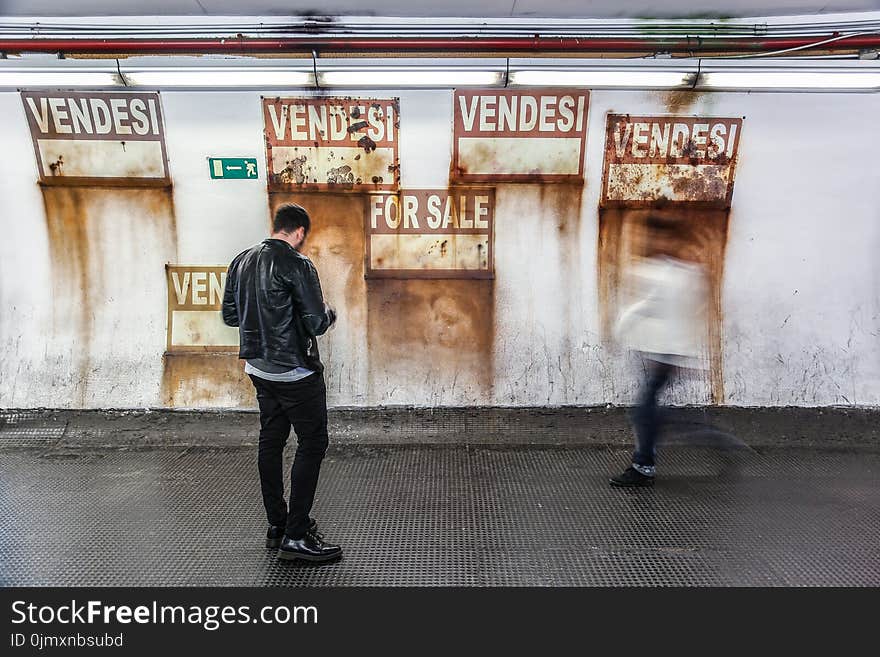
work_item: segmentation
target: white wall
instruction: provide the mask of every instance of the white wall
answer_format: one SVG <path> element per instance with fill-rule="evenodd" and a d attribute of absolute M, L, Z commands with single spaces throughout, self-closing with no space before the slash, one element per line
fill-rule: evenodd
<path fill-rule="evenodd" d="M 717 93 L 696 95 L 693 103 L 670 112 L 681 99 L 665 93 L 593 91 L 591 97 L 584 189 L 576 192 L 549 185 L 501 185 L 496 188 L 496 278 L 491 293 L 491 352 L 456 361 L 457 345 L 431 346 L 432 336 L 444 336 L 443 314 L 425 329 L 425 348 L 408 348 L 409 362 L 390 362 L 377 352 L 370 330 L 399 330 L 368 316 L 378 311 L 347 287 L 354 261 L 334 259 L 316 243 L 316 260 L 329 300 L 339 307 L 342 321 L 323 341 L 331 405 L 580 405 L 629 403 L 637 380 L 637 363 L 600 339 L 597 285 L 597 212 L 602 170 L 605 114 L 609 111 L 648 115 L 673 113 L 744 116 L 722 287 L 724 403 L 735 405 L 880 405 L 880 277 L 875 261 L 880 250 L 879 95 Z M 226 264 L 236 253 L 265 236 L 269 220 L 259 93 L 161 93 L 173 185 L 173 205 L 115 196 L 94 200 L 78 262 L 90 272 L 92 290 L 83 293 L 81 281 L 66 279 L 58 256 L 82 245 L 49 245 L 50 228 L 39 187 L 33 149 L 18 93 L 0 93 L 2 156 L 0 160 L 0 309 L 0 407 L 154 407 L 169 401 L 164 361 L 166 313 L 164 264 Z M 364 91 L 364 97 L 401 97 L 401 162 L 403 187 L 447 187 L 452 139 L 452 91 Z M 244 381 L 208 377 L 215 361 L 204 357 L 201 393 L 185 406 L 254 406 Z M 205 161 L 207 155 L 259 157 L 260 181 L 211 182 Z M 705 403 L 704 385 L 678 385 L 669 396 L 676 403 Z M 297 197 L 308 208 L 309 194 Z"/>

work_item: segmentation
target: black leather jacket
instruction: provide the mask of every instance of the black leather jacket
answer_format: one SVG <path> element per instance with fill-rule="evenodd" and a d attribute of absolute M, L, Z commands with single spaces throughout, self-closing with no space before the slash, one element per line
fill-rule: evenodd
<path fill-rule="evenodd" d="M 335 319 L 335 315 L 325 305 L 317 272 L 311 261 L 283 240 L 269 238 L 236 256 L 228 268 L 222 311 L 223 320 L 228 326 L 239 326 L 240 342 L 239 359 L 261 358 L 280 365 L 322 370 L 316 337 L 326 332 Z"/>

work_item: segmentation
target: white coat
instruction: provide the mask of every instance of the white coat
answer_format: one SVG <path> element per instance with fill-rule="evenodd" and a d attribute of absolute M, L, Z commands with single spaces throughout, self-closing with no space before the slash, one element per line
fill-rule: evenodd
<path fill-rule="evenodd" d="M 707 329 L 708 287 L 703 266 L 664 256 L 640 259 L 631 267 L 627 279 L 627 300 L 616 324 L 615 335 L 622 344 L 653 359 L 684 367 L 701 367 L 704 360 Z"/>

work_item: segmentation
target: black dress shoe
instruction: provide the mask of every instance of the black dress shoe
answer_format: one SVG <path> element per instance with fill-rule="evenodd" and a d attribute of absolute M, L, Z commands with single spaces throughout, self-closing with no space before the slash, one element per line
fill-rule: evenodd
<path fill-rule="evenodd" d="M 326 562 L 339 558 L 343 552 L 340 546 L 331 544 L 324 541 L 320 534 L 311 530 L 299 539 L 293 539 L 285 535 L 282 540 L 278 555 L 279 559 L 286 560 L 301 560 L 313 562 Z"/>
<path fill-rule="evenodd" d="M 285 528 L 283 526 L 269 525 L 266 536 L 266 548 L 277 548 L 280 546 L 284 533 Z"/>
<path fill-rule="evenodd" d="M 654 476 L 645 475 L 631 466 L 620 474 L 610 478 L 609 483 L 615 487 L 642 487 L 653 486 L 654 482 Z"/>
<path fill-rule="evenodd" d="M 285 531 L 285 527 L 281 526 L 269 525 L 266 536 L 266 548 L 276 549 L 280 547 Z M 311 517 L 309 531 L 313 532 L 317 531 L 317 523 L 315 519 Z"/>

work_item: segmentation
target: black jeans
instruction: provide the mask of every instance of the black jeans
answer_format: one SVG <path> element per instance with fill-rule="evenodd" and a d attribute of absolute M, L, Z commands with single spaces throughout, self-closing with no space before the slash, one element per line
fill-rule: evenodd
<path fill-rule="evenodd" d="M 287 536 L 296 539 L 304 537 L 310 523 L 309 514 L 313 504 L 321 466 L 328 444 L 326 390 L 323 373 L 316 373 L 295 382 L 274 382 L 249 375 L 255 387 L 260 411 L 261 428 L 259 437 L 258 462 L 262 494 L 269 525 L 285 526 Z M 283 453 L 292 425 L 295 431 L 298 443 L 291 471 L 291 484 L 289 508 L 284 499 Z"/>
<path fill-rule="evenodd" d="M 675 369 L 673 365 L 646 358 L 645 363 L 647 372 L 644 384 L 639 394 L 638 405 L 632 410 L 632 418 L 636 435 L 636 448 L 631 459 L 633 463 L 642 466 L 654 466 L 656 445 L 660 427 L 660 416 L 657 404 L 657 396 L 669 380 Z"/>

